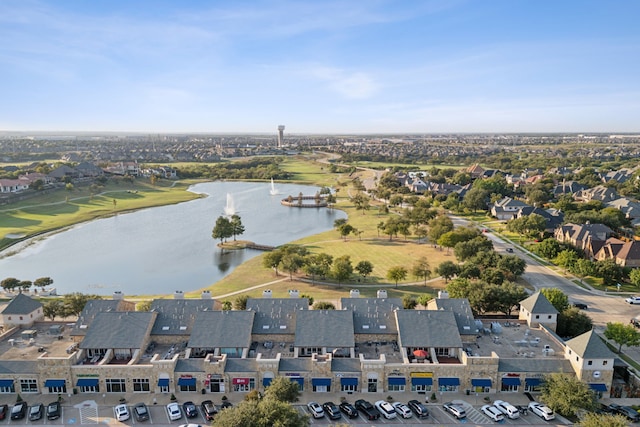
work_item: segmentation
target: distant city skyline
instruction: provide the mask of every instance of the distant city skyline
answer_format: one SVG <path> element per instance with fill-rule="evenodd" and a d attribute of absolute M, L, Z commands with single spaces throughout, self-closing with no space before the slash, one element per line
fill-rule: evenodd
<path fill-rule="evenodd" d="M 254 1 L 232 2 L 144 0 L 99 2 L 39 0 L 5 0 L 0 3 L 0 76 L 1 86 L 0 131 L 187 133 L 278 133 L 277 126 L 285 122 L 287 134 L 508 133 L 636 133 L 640 132 L 640 32 L 636 20 L 640 13 L 640 3 L 617 0 L 606 2 L 591 0 L 554 2 L 497 0 L 403 1 Z"/>

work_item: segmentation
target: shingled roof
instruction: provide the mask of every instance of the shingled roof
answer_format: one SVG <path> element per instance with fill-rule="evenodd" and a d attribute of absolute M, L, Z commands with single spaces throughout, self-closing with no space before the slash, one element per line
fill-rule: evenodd
<path fill-rule="evenodd" d="M 610 350 L 598 335 L 592 330 L 582 334 L 564 343 L 579 356 L 585 359 L 614 359 L 615 357 L 614 353 Z"/>
<path fill-rule="evenodd" d="M 520 305 L 530 313 L 558 314 L 558 311 L 540 291 L 533 294 L 521 302 Z"/>
<path fill-rule="evenodd" d="M 137 312 L 125 311 L 123 312 L 103 312 L 98 314 L 90 325 L 84 338 L 80 344 L 80 349 L 141 349 L 150 332 L 152 325 L 158 313 L 146 312 Z"/>
<path fill-rule="evenodd" d="M 35 300 L 28 296 L 22 293 L 18 293 L 7 305 L 2 312 L 3 315 L 22 315 L 31 313 L 35 311 L 43 306 L 39 301 Z"/>

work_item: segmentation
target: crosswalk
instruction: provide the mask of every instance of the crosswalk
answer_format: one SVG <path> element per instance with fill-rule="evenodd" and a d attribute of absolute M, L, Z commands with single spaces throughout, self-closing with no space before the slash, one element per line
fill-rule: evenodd
<path fill-rule="evenodd" d="M 75 406 L 79 409 L 80 421 L 81 424 L 99 424 L 98 408 L 98 404 L 94 401 L 85 401 Z"/>

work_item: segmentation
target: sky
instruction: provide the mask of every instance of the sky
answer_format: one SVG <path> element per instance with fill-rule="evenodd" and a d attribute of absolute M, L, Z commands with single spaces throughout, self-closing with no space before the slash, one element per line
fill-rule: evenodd
<path fill-rule="evenodd" d="M 277 125 L 286 125 L 285 134 L 512 132 L 640 132 L 640 2 L 625 0 L 357 0 L 191 1 L 140 0 L 0 0 L 0 131 L 90 131 L 252 133 L 276 133 Z"/>

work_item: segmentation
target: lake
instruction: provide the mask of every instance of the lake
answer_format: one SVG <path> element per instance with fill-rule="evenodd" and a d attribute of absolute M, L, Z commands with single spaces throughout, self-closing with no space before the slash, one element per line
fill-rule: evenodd
<path fill-rule="evenodd" d="M 66 231 L 52 235 L 25 248 L 18 253 L 0 260 L 0 280 L 9 277 L 32 281 L 40 277 L 51 277 L 59 294 L 78 292 L 105 295 L 120 291 L 126 295 L 149 294 L 171 294 L 177 290 L 188 292 L 214 284 L 232 271 L 236 266 L 261 253 L 255 250 L 222 251 L 216 245 L 220 242 L 211 237 L 216 219 L 232 208 L 241 218 L 246 231 L 239 239 L 272 246 L 276 246 L 331 229 L 335 220 L 346 217 L 345 212 L 323 208 L 294 208 L 282 206 L 279 201 L 289 195 L 296 197 L 300 192 L 306 195 L 314 195 L 320 188 L 291 184 L 277 184 L 278 195 L 270 195 L 271 184 L 265 183 L 229 182 L 210 182 L 191 186 L 190 191 L 209 195 L 208 197 L 174 205 L 146 209 L 80 224 Z"/>

